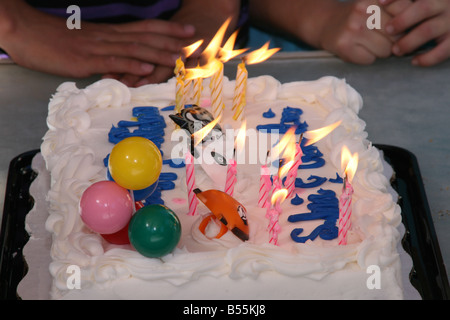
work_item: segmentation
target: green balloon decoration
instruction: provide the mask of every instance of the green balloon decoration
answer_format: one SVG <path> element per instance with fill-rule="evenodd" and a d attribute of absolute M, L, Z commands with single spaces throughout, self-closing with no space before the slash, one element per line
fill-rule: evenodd
<path fill-rule="evenodd" d="M 172 252 L 180 240 L 181 234 L 181 224 L 178 218 L 174 212 L 166 206 L 156 204 L 146 206 L 138 210 L 131 219 L 128 230 L 130 243 L 139 253 L 147 257 L 154 258 L 161 257 Z"/>

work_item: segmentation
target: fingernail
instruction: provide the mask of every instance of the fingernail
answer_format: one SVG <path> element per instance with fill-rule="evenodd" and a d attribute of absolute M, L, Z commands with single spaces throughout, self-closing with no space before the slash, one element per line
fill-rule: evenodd
<path fill-rule="evenodd" d="M 195 32 L 195 27 L 192 25 L 189 24 L 184 26 L 184 31 L 189 34 L 194 34 Z"/>
<path fill-rule="evenodd" d="M 383 5 L 388 1 L 386 0 L 379 0 L 379 3 Z"/>
<path fill-rule="evenodd" d="M 149 73 L 153 71 L 154 69 L 154 65 L 152 64 L 143 63 L 142 65 L 141 63 L 141 70 L 144 72 Z"/>

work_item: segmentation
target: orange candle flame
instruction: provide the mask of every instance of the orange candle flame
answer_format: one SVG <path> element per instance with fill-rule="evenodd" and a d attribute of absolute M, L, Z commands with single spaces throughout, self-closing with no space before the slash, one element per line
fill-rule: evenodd
<path fill-rule="evenodd" d="M 288 193 L 288 190 L 284 188 L 282 188 L 273 193 L 271 200 L 272 205 L 274 205 L 277 203 L 281 204 L 287 197 Z"/>
<path fill-rule="evenodd" d="M 342 148 L 341 157 L 341 166 L 344 171 L 344 174 L 349 183 L 351 183 L 356 172 L 358 165 L 359 159 L 358 152 L 353 155 L 352 155 L 349 149 L 345 146 Z"/>
<path fill-rule="evenodd" d="M 182 51 L 182 52 L 185 57 L 189 57 L 191 55 L 200 47 L 203 42 L 203 40 L 198 40 L 190 45 L 183 48 Z"/>
<path fill-rule="evenodd" d="M 237 50 L 234 50 L 234 47 L 238 32 L 238 30 L 236 30 L 229 38 L 224 45 L 219 51 L 219 59 L 224 63 L 248 50 L 248 48 L 241 49 Z"/>
<path fill-rule="evenodd" d="M 318 129 L 307 131 L 303 134 L 308 140 L 308 142 L 304 146 L 308 146 L 316 142 L 317 142 L 325 137 L 341 124 L 341 120 L 338 121 L 330 125 Z"/>
<path fill-rule="evenodd" d="M 242 124 L 236 137 L 236 141 L 235 142 L 236 146 L 236 150 L 239 151 L 243 150 L 245 145 L 246 133 L 246 122 L 245 119 L 242 123 Z"/>
<path fill-rule="evenodd" d="M 245 59 L 245 63 L 250 64 L 254 64 L 262 62 L 266 60 L 281 49 L 282 48 L 277 48 L 269 49 L 269 45 L 270 41 L 268 41 L 259 49 L 253 51 L 247 55 L 244 59 Z"/>
<path fill-rule="evenodd" d="M 221 117 L 220 116 L 218 117 L 206 125 L 201 129 L 193 133 L 192 135 L 194 139 L 194 146 L 196 146 L 206 137 L 219 121 Z"/>
<path fill-rule="evenodd" d="M 296 127 L 290 127 L 280 140 L 274 147 L 271 152 L 275 157 L 282 157 L 285 161 L 284 165 L 278 169 L 278 175 L 280 179 L 285 176 L 293 165 L 296 151 L 295 141 L 296 141 L 295 137 L 295 133 Z"/>

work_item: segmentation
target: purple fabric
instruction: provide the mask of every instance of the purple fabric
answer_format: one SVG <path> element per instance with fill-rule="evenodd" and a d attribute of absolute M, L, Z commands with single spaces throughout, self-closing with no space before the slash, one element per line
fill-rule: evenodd
<path fill-rule="evenodd" d="M 84 7 L 80 5 L 81 19 L 86 20 L 98 19 L 111 17 L 125 15 L 130 15 L 142 19 L 147 19 L 156 18 L 165 12 L 177 9 L 180 3 L 180 0 L 164 0 L 148 6 L 146 7 L 128 4 L 126 3 L 116 3 L 104 5 Z M 50 14 L 65 17 L 71 14 L 66 12 L 67 8 L 36 8 L 42 11 Z"/>

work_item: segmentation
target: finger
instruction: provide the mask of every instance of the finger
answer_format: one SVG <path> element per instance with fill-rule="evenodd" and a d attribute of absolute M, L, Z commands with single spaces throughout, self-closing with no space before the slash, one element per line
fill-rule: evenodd
<path fill-rule="evenodd" d="M 155 67 L 153 64 L 151 64 L 128 58 L 113 56 L 91 56 L 85 65 L 87 69 L 92 70 L 92 73 L 103 74 L 121 74 L 128 73 L 137 75 L 141 76 L 145 76 L 149 75 L 154 71 Z"/>
<path fill-rule="evenodd" d="M 178 22 L 161 20 L 155 19 L 150 19 L 146 20 L 138 21 L 118 25 L 112 28 L 120 32 L 147 32 L 160 34 L 169 36 L 186 38 L 187 37 L 192 37 L 195 33 L 195 27 L 189 24 L 183 24 Z"/>
<path fill-rule="evenodd" d="M 415 65 L 426 67 L 435 65 L 445 61 L 450 57 L 450 36 L 447 36 L 445 39 L 438 43 L 438 45 L 432 49 L 422 54 L 415 56 L 412 62 Z"/>
<path fill-rule="evenodd" d="M 187 45 L 187 41 L 182 39 L 149 32 L 115 32 L 111 33 L 106 33 L 96 39 L 106 41 L 113 43 L 134 43 L 149 46 L 156 49 L 174 52 L 174 53 L 178 53 Z"/>
<path fill-rule="evenodd" d="M 383 8 L 388 14 L 392 16 L 396 16 L 400 14 L 406 10 L 412 3 L 412 1 L 410 0 L 398 0 L 396 1 L 391 2 L 393 3 L 386 4 Z"/>
<path fill-rule="evenodd" d="M 380 33 L 387 37 L 393 42 L 397 40 L 397 36 L 393 36 L 388 34 L 385 30 L 388 23 L 392 18 L 390 14 L 385 10 L 380 10 L 380 28 L 372 29 L 368 29 L 367 24 L 368 14 L 367 10 L 369 2 L 363 1 L 357 3 L 356 11 L 349 19 L 349 26 L 354 32 L 365 33 L 359 36 L 361 37 L 365 37 L 369 36 L 374 33 Z"/>
<path fill-rule="evenodd" d="M 112 56 L 125 58 L 135 60 L 143 61 L 147 62 L 151 64 L 159 64 L 167 66 L 174 67 L 175 65 L 175 61 L 179 58 L 180 54 L 168 52 L 164 50 L 156 49 L 149 46 L 138 43 L 122 43 L 124 42 L 116 43 L 105 42 L 100 45 L 96 46 L 92 48 L 92 52 L 97 55 L 102 56 Z"/>
<path fill-rule="evenodd" d="M 121 75 L 116 73 L 109 73 L 102 75 L 101 79 L 112 79 L 119 80 L 121 77 Z"/>
<path fill-rule="evenodd" d="M 414 2 L 401 13 L 395 17 L 390 21 L 386 27 L 386 31 L 390 34 L 398 34 L 406 31 L 420 22 L 435 15 L 439 13 L 442 9 L 440 5 L 436 5 L 436 1 L 423 0 L 419 0 Z"/>
<path fill-rule="evenodd" d="M 131 74 L 123 74 L 118 80 L 120 81 L 129 87 L 135 87 L 137 82 L 143 77 Z"/>
<path fill-rule="evenodd" d="M 426 21 L 415 28 L 399 40 L 397 42 L 393 47 L 393 53 L 400 56 L 405 54 L 410 53 L 418 49 L 423 45 L 432 40 L 440 37 L 444 35 L 447 31 L 445 23 L 442 19 L 432 19 Z"/>
<path fill-rule="evenodd" d="M 166 81 L 171 77 L 173 76 L 173 69 L 163 66 L 157 66 L 152 74 L 148 76 L 142 77 L 140 81 L 139 81 L 134 85 L 137 87 L 148 84 L 152 84 L 159 83 Z"/>
<path fill-rule="evenodd" d="M 391 39 L 384 34 L 380 32 L 369 32 L 366 37 L 361 37 L 358 41 L 359 44 L 364 47 L 373 55 L 378 58 L 386 58 L 392 55 L 392 47 L 393 43 Z"/>

